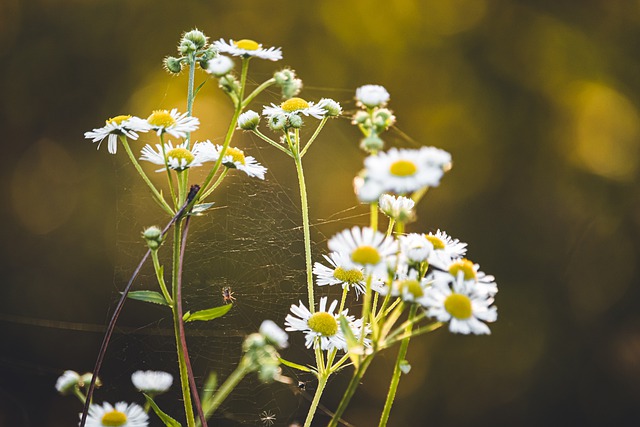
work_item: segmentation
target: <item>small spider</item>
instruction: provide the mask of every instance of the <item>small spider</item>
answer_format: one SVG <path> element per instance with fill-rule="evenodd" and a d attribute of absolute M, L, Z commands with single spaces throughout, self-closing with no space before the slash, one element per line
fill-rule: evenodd
<path fill-rule="evenodd" d="M 266 426 L 272 426 L 275 424 L 276 418 L 275 414 L 271 413 L 271 411 L 263 411 L 260 415 L 260 421 Z"/>
<path fill-rule="evenodd" d="M 223 302 L 226 304 L 233 303 L 236 299 L 233 295 L 235 294 L 234 293 L 231 288 L 232 287 L 223 287 L 222 292 Z"/>

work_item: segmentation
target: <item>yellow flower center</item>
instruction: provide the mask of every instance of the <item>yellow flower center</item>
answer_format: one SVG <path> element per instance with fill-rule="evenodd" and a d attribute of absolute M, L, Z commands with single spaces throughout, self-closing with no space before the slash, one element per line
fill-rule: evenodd
<path fill-rule="evenodd" d="M 399 282 L 398 286 L 400 291 L 405 291 L 410 294 L 416 298 L 423 297 L 424 293 L 419 281 L 414 279 L 407 279 Z"/>
<path fill-rule="evenodd" d="M 462 259 L 457 261 L 452 264 L 449 268 L 450 274 L 456 277 L 461 270 L 464 274 L 464 279 L 467 280 L 477 279 L 477 275 L 475 271 L 473 262 L 467 259 Z"/>
<path fill-rule="evenodd" d="M 234 43 L 236 47 L 240 49 L 252 51 L 260 49 L 260 45 L 256 42 L 252 40 L 248 39 L 241 39 L 243 40 L 235 41 Z"/>
<path fill-rule="evenodd" d="M 307 323 L 310 328 L 315 331 L 325 336 L 332 336 L 336 334 L 338 330 L 338 325 L 336 320 L 331 314 L 324 312 L 315 312 L 309 319 Z"/>
<path fill-rule="evenodd" d="M 445 249 L 445 244 L 442 240 L 435 236 L 431 235 L 425 235 L 425 237 L 428 241 L 432 243 L 434 249 L 437 250 L 441 250 Z"/>
<path fill-rule="evenodd" d="M 133 116 L 129 115 L 119 115 L 117 116 L 106 120 L 106 125 L 112 124 L 119 125 L 123 122 L 131 118 Z"/>
<path fill-rule="evenodd" d="M 149 124 L 153 126 L 158 127 L 166 128 L 176 124 L 175 119 L 171 115 L 169 111 L 165 110 L 156 110 L 149 116 L 147 120 Z"/>
<path fill-rule="evenodd" d="M 309 108 L 309 104 L 304 99 L 295 97 L 285 101 L 281 104 L 281 108 L 286 112 L 292 112 L 304 109 Z"/>
<path fill-rule="evenodd" d="M 113 410 L 104 414 L 101 420 L 102 426 L 120 426 L 124 425 L 127 421 L 127 417 L 125 413 L 115 410 Z"/>
<path fill-rule="evenodd" d="M 398 160 L 391 164 L 389 170 L 392 175 L 404 177 L 413 175 L 417 172 L 417 168 L 415 164 L 411 161 L 407 160 Z"/>
<path fill-rule="evenodd" d="M 184 164 L 188 165 L 193 162 L 195 158 L 193 154 L 187 149 L 182 147 L 177 147 L 166 152 L 167 158 L 173 158 L 178 160 L 181 166 L 183 164 L 182 160 L 184 159 L 187 162 Z"/>
<path fill-rule="evenodd" d="M 225 155 L 228 155 L 232 157 L 234 163 L 240 163 L 244 165 L 245 165 L 245 157 L 244 152 L 240 149 L 232 147 L 228 147 Z"/>
<path fill-rule="evenodd" d="M 351 254 L 351 260 L 356 263 L 363 265 L 370 264 L 378 264 L 381 258 L 379 253 L 375 247 L 369 246 L 360 246 L 354 250 Z"/>
<path fill-rule="evenodd" d="M 472 314 L 472 310 L 471 301 L 467 296 L 460 294 L 454 293 L 447 297 L 444 303 L 445 310 L 452 316 L 458 319 L 466 319 L 470 318 Z"/>
<path fill-rule="evenodd" d="M 360 282 L 364 280 L 363 274 L 360 270 L 354 269 L 350 270 L 346 270 L 341 267 L 335 269 L 333 274 L 334 278 L 346 283 L 352 284 Z"/>

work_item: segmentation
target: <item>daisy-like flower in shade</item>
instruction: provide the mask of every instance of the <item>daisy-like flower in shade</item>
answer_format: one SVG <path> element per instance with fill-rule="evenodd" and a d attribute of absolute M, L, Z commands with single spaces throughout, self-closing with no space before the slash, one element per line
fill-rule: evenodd
<path fill-rule="evenodd" d="M 306 116 L 311 116 L 321 120 L 328 112 L 321 106 L 312 102 L 308 102 L 302 98 L 294 97 L 282 102 L 279 106 L 272 103 L 271 106 L 266 106 L 263 108 L 262 115 L 268 118 L 283 116 L 289 122 L 293 116 L 298 116 L 302 114 Z"/>
<path fill-rule="evenodd" d="M 442 162 L 443 156 L 440 149 L 435 153 L 432 147 L 423 147 L 419 150 L 409 149 L 400 149 L 392 148 L 388 151 L 369 156 L 365 160 L 368 178 L 380 183 L 385 190 L 400 193 L 406 193 L 416 191 L 425 187 L 437 186 L 445 170 L 445 166 Z"/>
<path fill-rule="evenodd" d="M 327 301 L 327 297 L 321 297 L 319 305 L 319 310 L 312 314 L 306 306 L 300 301 L 298 305 L 291 305 L 291 314 L 287 315 L 285 321 L 286 331 L 299 331 L 304 332 L 306 337 L 305 344 L 307 348 L 316 347 L 320 345 L 321 350 L 329 350 L 335 348 L 341 350 L 347 350 L 347 345 L 346 341 L 339 324 L 339 319 L 341 315 L 345 316 L 356 337 L 360 335 L 362 322 L 361 319 L 355 320 L 353 316 L 348 316 L 346 308 L 342 313 L 334 313 L 339 301 L 334 300 L 327 309 L 326 305 Z"/>
<path fill-rule="evenodd" d="M 207 61 L 206 72 L 213 75 L 217 77 L 221 77 L 229 73 L 234 67 L 234 63 L 232 59 L 226 56 L 220 55 L 216 57 Z"/>
<path fill-rule="evenodd" d="M 411 233 L 399 237 L 400 247 L 401 252 L 410 263 L 419 263 L 427 260 L 433 248 L 433 244 L 427 239 L 425 235 L 416 233 Z"/>
<path fill-rule="evenodd" d="M 273 61 L 276 61 L 282 59 L 282 53 L 280 48 L 271 47 L 267 49 L 263 48 L 262 45 L 253 40 L 245 39 L 236 41 L 232 40 L 228 42 L 223 39 L 221 39 L 213 43 L 213 47 L 219 52 L 227 53 L 234 56 L 240 56 L 246 58 L 256 57 Z"/>
<path fill-rule="evenodd" d="M 475 294 L 493 296 L 499 291 L 494 276 L 486 274 L 480 270 L 480 266 L 465 258 L 457 258 L 459 259 L 447 260 L 443 264 L 436 267 L 445 271 L 435 270 L 434 273 L 436 280 L 450 280 L 451 277 L 456 278 L 461 275 L 464 280 L 468 282 L 469 291 Z"/>
<path fill-rule="evenodd" d="M 251 156 L 245 156 L 244 151 L 240 149 L 232 147 L 227 147 L 222 160 L 222 164 L 229 168 L 234 168 L 245 172 L 248 176 L 263 179 L 267 169 L 261 165 Z M 197 143 L 194 147 L 194 150 L 201 154 L 204 160 L 202 161 L 217 161 L 224 146 L 212 144 L 208 139 L 207 141 Z"/>
<path fill-rule="evenodd" d="M 400 222 L 406 222 L 414 218 L 414 214 L 413 210 L 415 203 L 412 199 L 401 196 L 396 197 L 389 194 L 382 194 L 379 199 L 379 207 L 380 211 L 390 218 Z"/>
<path fill-rule="evenodd" d="M 372 273 L 380 277 L 385 277 L 387 270 L 386 257 L 396 254 L 398 250 L 397 242 L 391 236 L 387 236 L 369 227 L 365 228 L 354 227 L 351 229 L 344 230 L 331 238 L 328 243 L 328 246 L 331 251 L 340 253 L 344 263 L 343 268 L 351 269 L 364 268 L 365 274 Z"/>
<path fill-rule="evenodd" d="M 203 162 L 210 161 L 205 153 L 198 149 L 198 144 L 194 145 L 192 150 L 188 149 L 186 143 L 177 145 L 175 148 L 170 141 L 164 144 L 164 148 L 159 144 L 155 145 L 155 150 L 148 143 L 142 150 L 142 154 L 139 160 L 144 160 L 159 165 L 165 165 L 165 155 L 168 167 L 177 171 L 182 171 L 188 168 L 193 167 L 201 166 Z M 157 170 L 157 172 L 165 171 L 164 167 Z"/>
<path fill-rule="evenodd" d="M 252 110 L 249 110 L 239 115 L 238 120 L 238 128 L 244 130 L 254 130 L 258 127 L 260 120 L 260 115 L 256 112 Z"/>
<path fill-rule="evenodd" d="M 173 376 L 167 372 L 159 371 L 152 371 L 137 371 L 132 374 L 131 379 L 134 386 L 140 391 L 147 394 L 154 395 L 166 392 L 171 386 L 173 382 Z"/>
<path fill-rule="evenodd" d="M 342 108 L 339 103 L 332 99 L 328 98 L 322 98 L 317 105 L 321 108 L 325 110 L 327 117 L 336 117 L 342 114 Z"/>
<path fill-rule="evenodd" d="M 74 387 L 78 385 L 81 381 L 80 375 L 76 372 L 72 370 L 66 370 L 57 380 L 55 386 L 58 392 L 64 395 L 72 391 Z"/>
<path fill-rule="evenodd" d="M 288 334 L 279 327 L 276 323 L 271 320 L 264 320 L 261 325 L 259 329 L 259 333 L 267 340 L 267 342 L 275 346 L 280 349 L 288 347 Z"/>
<path fill-rule="evenodd" d="M 94 129 L 84 134 L 85 138 L 92 139 L 92 142 L 98 142 L 98 150 L 104 138 L 108 138 L 108 152 L 114 155 L 117 151 L 117 141 L 119 136 L 122 135 L 134 140 L 138 140 L 138 132 L 148 132 L 151 128 L 145 120 L 131 115 L 120 115 L 115 117 L 108 119 L 104 127 Z"/>
<path fill-rule="evenodd" d="M 390 96 L 387 90 L 383 86 L 377 85 L 365 85 L 356 89 L 356 95 L 355 97 L 358 105 L 367 107 L 368 108 L 380 107 L 385 105 L 389 100 Z"/>
<path fill-rule="evenodd" d="M 420 303 L 427 308 L 427 314 L 441 322 L 449 322 L 449 330 L 455 333 L 470 334 L 490 334 L 490 329 L 484 322 L 494 322 L 497 318 L 497 309 L 491 305 L 494 301 L 492 296 L 486 294 L 481 295 L 474 292 L 470 289 L 475 285 L 475 281 L 466 280 L 463 273 L 456 276 L 458 277 L 449 276 L 443 280 L 436 280 L 425 292 L 425 296 Z"/>
<path fill-rule="evenodd" d="M 94 404 L 90 405 L 85 427 L 106 427 L 110 426 L 125 427 L 144 427 L 148 426 L 148 416 L 142 407 L 134 403 L 128 404 L 125 402 L 119 402 L 115 404 L 115 407 L 106 402 L 102 405 Z"/>
<path fill-rule="evenodd" d="M 159 135 L 167 133 L 177 138 L 185 138 L 189 132 L 197 130 L 199 126 L 199 119 L 188 115 L 188 113 L 178 113 L 177 109 L 172 109 L 171 111 L 165 110 L 155 110 L 147 119 L 148 125 Z"/>
<path fill-rule="evenodd" d="M 364 293 L 366 289 L 366 282 L 362 266 L 354 269 L 352 264 L 344 256 L 337 252 L 333 252 L 328 255 L 322 255 L 331 266 L 330 268 L 318 262 L 314 263 L 313 272 L 317 276 L 316 285 L 320 286 L 341 284 L 343 289 L 354 289 L 357 296 Z"/>

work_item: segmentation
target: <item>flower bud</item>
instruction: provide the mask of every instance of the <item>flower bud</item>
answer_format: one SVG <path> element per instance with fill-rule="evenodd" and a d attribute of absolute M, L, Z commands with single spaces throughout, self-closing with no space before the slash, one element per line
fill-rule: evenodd
<path fill-rule="evenodd" d="M 357 125 L 365 125 L 370 118 L 368 114 L 364 111 L 359 111 L 353 116 L 352 120 L 352 124 Z"/>
<path fill-rule="evenodd" d="M 66 370 L 57 380 L 55 386 L 59 393 L 65 395 L 71 392 L 80 382 L 80 376 L 77 372 L 70 370 Z"/>
<path fill-rule="evenodd" d="M 384 146 L 384 141 L 375 134 L 373 134 L 361 140 L 360 144 L 360 148 L 365 151 L 369 153 L 374 153 L 381 150 Z"/>
<path fill-rule="evenodd" d="M 163 238 L 161 229 L 155 226 L 151 226 L 143 231 L 142 235 L 146 242 L 148 246 L 152 251 L 156 251 L 160 246 L 163 240 Z"/>
<path fill-rule="evenodd" d="M 164 61 L 164 65 L 167 71 L 175 74 L 179 74 L 181 71 L 181 63 L 179 59 L 174 57 L 169 56 L 167 57 L 166 57 Z"/>
<path fill-rule="evenodd" d="M 260 121 L 260 116 L 256 111 L 249 110 L 244 113 L 240 114 L 238 118 L 238 128 L 249 131 L 250 130 L 254 130 L 257 128 Z"/>
<path fill-rule="evenodd" d="M 208 61 L 216 57 L 217 53 L 216 52 L 213 48 L 210 47 L 202 52 L 202 56 L 201 57 L 202 61 Z"/>
<path fill-rule="evenodd" d="M 287 121 L 286 117 L 283 115 L 275 115 L 271 117 L 270 116 L 268 123 L 269 128 L 273 130 L 274 131 L 278 131 L 284 129 L 285 126 Z"/>
<path fill-rule="evenodd" d="M 207 37 L 200 30 L 194 29 L 184 34 L 183 41 L 187 41 L 192 42 L 196 49 L 202 49 L 207 43 Z"/>
<path fill-rule="evenodd" d="M 186 55 L 195 52 L 197 49 L 196 45 L 191 41 L 186 39 L 183 39 L 178 47 L 178 50 L 181 54 Z"/>
<path fill-rule="evenodd" d="M 229 57 L 220 55 L 208 61 L 205 71 L 217 77 L 221 77 L 227 74 L 232 70 L 234 66 L 234 62 Z"/>
<path fill-rule="evenodd" d="M 380 107 L 385 105 L 389 100 L 390 96 L 386 89 L 382 86 L 378 85 L 366 85 L 359 87 L 356 91 L 356 95 L 355 97 L 358 105 L 363 106 L 369 108 Z"/>
<path fill-rule="evenodd" d="M 339 103 L 331 99 L 327 98 L 322 98 L 317 104 L 326 111 L 326 117 L 336 117 L 342 114 L 342 109 Z"/>
<path fill-rule="evenodd" d="M 297 129 L 301 128 L 303 124 L 303 118 L 296 114 L 291 114 L 288 119 L 289 125 L 293 128 Z"/>
<path fill-rule="evenodd" d="M 228 93 L 239 93 L 239 82 L 234 76 L 230 74 L 226 74 L 220 78 L 218 82 L 221 89 Z"/>

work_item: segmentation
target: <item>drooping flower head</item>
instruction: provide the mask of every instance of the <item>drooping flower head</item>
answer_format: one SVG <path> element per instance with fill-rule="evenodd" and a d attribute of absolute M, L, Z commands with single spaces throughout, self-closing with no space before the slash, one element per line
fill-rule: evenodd
<path fill-rule="evenodd" d="M 246 58 L 256 57 L 273 61 L 276 61 L 282 59 L 281 49 L 272 47 L 264 49 L 261 44 L 249 39 L 244 39 L 236 41 L 232 40 L 228 42 L 223 39 L 221 39 L 213 43 L 213 47 L 219 52 L 227 53 L 234 56 L 238 56 Z"/>
<path fill-rule="evenodd" d="M 259 329 L 259 333 L 266 339 L 269 344 L 273 345 L 277 348 L 280 349 L 288 347 L 288 337 L 287 333 L 280 328 L 276 323 L 271 320 L 264 320 L 261 325 Z"/>
<path fill-rule="evenodd" d="M 142 407 L 134 403 L 128 404 L 125 402 L 119 402 L 115 404 L 115 407 L 106 402 L 102 405 L 94 404 L 90 405 L 85 427 L 148 427 L 148 416 Z"/>
<path fill-rule="evenodd" d="M 140 391 L 147 394 L 154 395 L 166 392 L 171 386 L 173 382 L 173 376 L 167 372 L 159 371 L 150 371 L 137 371 L 132 374 L 131 379 L 134 386 Z"/>
<path fill-rule="evenodd" d="M 57 380 L 55 386 L 58 392 L 64 395 L 69 393 L 79 384 L 81 380 L 80 375 L 76 372 L 72 370 L 66 370 Z"/>
<path fill-rule="evenodd" d="M 385 105 L 389 100 L 390 96 L 387 90 L 383 86 L 377 85 L 366 85 L 359 87 L 356 91 L 356 95 L 355 97 L 358 105 L 367 107 L 368 108 L 381 107 Z"/>
<path fill-rule="evenodd" d="M 117 151 L 117 140 L 119 136 L 124 136 L 133 140 L 138 140 L 138 132 L 148 132 L 151 128 L 146 121 L 137 117 L 129 115 L 120 115 L 106 120 L 105 126 L 101 128 L 96 128 L 84 134 L 85 138 L 92 139 L 92 142 L 98 142 L 98 150 L 104 138 L 108 138 L 108 152 L 114 155 Z"/>
<path fill-rule="evenodd" d="M 170 111 L 166 110 L 156 110 L 147 118 L 147 122 L 151 129 L 155 130 L 159 136 L 164 133 L 167 133 L 177 138 L 185 138 L 189 132 L 192 132 L 198 129 L 199 123 L 199 119 L 193 116 L 189 116 L 187 112 L 180 114 L 175 108 Z"/>

